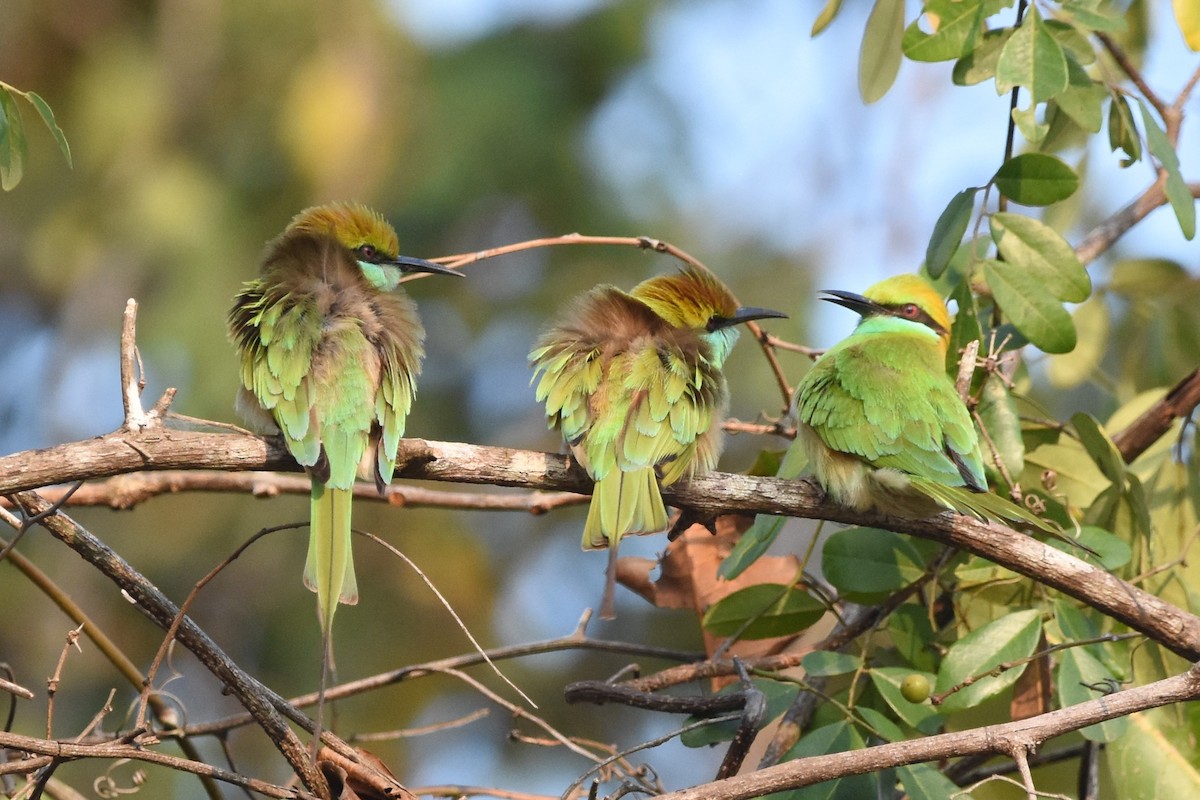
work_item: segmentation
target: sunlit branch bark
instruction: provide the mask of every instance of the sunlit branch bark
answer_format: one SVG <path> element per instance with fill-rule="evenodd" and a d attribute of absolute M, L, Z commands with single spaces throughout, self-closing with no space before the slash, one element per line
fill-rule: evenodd
<path fill-rule="evenodd" d="M 1200 619 L 1096 567 L 1009 528 L 949 513 L 927 520 L 909 520 L 872 513 L 855 512 L 824 501 L 820 490 L 808 482 L 720 473 L 715 473 L 664 489 L 667 502 L 711 516 L 723 512 L 760 513 L 805 517 L 888 529 L 958 546 L 1070 595 L 1141 632 L 1191 661 L 1200 658 Z M 228 470 L 299 469 L 278 439 L 234 434 L 215 434 L 161 429 L 138 432 L 123 432 L 38 451 L 28 451 L 0 459 L 0 495 L 54 483 L 139 470 L 189 467 Z M 588 493 L 592 486 L 585 473 L 565 456 L 476 445 L 410 439 L 400 442 L 397 477 Z"/>

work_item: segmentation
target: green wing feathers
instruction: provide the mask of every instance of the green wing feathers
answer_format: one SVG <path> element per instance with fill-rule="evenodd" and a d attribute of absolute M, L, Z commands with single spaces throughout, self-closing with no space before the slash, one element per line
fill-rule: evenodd
<path fill-rule="evenodd" d="M 315 480 L 312 484 L 309 548 L 304 573 L 304 583 L 311 590 L 317 593 L 319 614 L 323 628 L 327 630 L 331 627 L 334 614 L 339 603 L 354 604 L 358 602 L 358 591 L 351 550 L 351 489 L 330 488 Z"/>
<path fill-rule="evenodd" d="M 986 486 L 978 441 L 970 415 L 948 380 L 931 381 L 918 391 L 896 391 L 918 373 L 941 377 L 940 365 L 915 364 L 909 371 L 892 353 L 878 353 L 869 341 L 831 349 L 808 373 L 798 389 L 798 416 L 833 450 L 858 456 L 875 467 L 890 468 L 952 486 Z M 909 350 L 903 354 L 905 358 L 919 358 L 920 354 Z"/>

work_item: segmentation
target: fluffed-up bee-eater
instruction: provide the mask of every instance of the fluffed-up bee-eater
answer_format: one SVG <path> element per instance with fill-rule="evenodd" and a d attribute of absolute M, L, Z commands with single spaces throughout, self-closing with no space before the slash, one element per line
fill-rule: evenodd
<path fill-rule="evenodd" d="M 238 411 L 262 433 L 282 433 L 288 449 L 312 480 L 309 548 L 303 575 L 305 585 L 316 593 L 322 630 L 329 632 L 338 603 L 357 603 L 358 593 L 351 548 L 351 496 L 356 477 L 373 478 L 381 493 L 392 478 L 398 446 L 414 396 L 423 356 L 424 331 L 413 301 L 396 289 L 403 274 L 416 272 L 462 275 L 437 264 L 401 255 L 395 230 L 382 216 L 360 204 L 338 203 L 311 208 L 299 213 L 267 247 L 258 278 L 244 284 L 228 317 L 229 332 L 241 360 Z"/>
<path fill-rule="evenodd" d="M 729 289 L 707 270 L 691 266 L 676 273 L 646 280 L 627 293 L 611 285 L 601 285 L 575 299 L 530 352 L 538 401 L 544 401 L 549 425 L 561 432 L 573 455 L 595 483 L 582 541 L 584 549 L 611 548 L 601 616 L 612 619 L 616 552 L 621 536 L 666 530 L 669 522 L 659 488 L 688 476 L 713 470 L 722 448 L 721 423 L 728 404 L 728 388 L 721 369 L 738 336 L 737 323 L 785 314 L 765 309 L 739 306 Z"/>
<path fill-rule="evenodd" d="M 1022 521 L 1050 530 L 1042 519 L 988 490 L 978 433 L 968 410 L 945 369 L 951 322 L 947 306 L 931 283 L 919 275 L 907 274 L 884 279 L 860 295 L 843 291 L 826 291 L 824 299 L 859 313 L 862 318 L 852 333 L 821 356 L 798 386 L 796 400 L 798 427 L 796 444 L 807 454 L 809 471 L 832 500 L 860 512 L 870 509 L 912 518 L 928 517 L 951 509 L 983 519 Z"/>

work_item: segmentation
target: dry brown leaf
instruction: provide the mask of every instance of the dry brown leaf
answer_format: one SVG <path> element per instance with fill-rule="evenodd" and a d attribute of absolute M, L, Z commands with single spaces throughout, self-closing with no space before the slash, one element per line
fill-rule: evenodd
<path fill-rule="evenodd" d="M 376 755 L 362 748 L 354 748 L 359 760 L 354 762 L 325 746 L 319 751 L 317 763 L 330 785 L 333 796 L 337 800 L 418 800 L 415 796 L 399 783 L 389 769 Z"/>
<path fill-rule="evenodd" d="M 1052 699 L 1052 679 L 1050 659 L 1049 655 L 1043 655 L 1030 662 L 1015 684 L 1013 696 L 1010 705 L 1010 714 L 1013 721 L 1030 718 L 1050 711 Z M 1039 642 L 1037 650 L 1041 651 L 1048 647 L 1044 635 Z"/>

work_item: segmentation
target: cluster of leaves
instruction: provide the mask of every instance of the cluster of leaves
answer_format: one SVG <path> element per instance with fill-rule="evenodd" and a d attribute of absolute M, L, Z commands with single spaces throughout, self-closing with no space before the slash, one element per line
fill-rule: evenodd
<path fill-rule="evenodd" d="M 72 162 L 70 148 L 63 132 L 58 125 L 50 107 L 36 92 L 19 90 L 0 81 L 0 189 L 11 191 L 22 180 L 27 152 L 27 142 L 24 125 L 16 97 L 22 97 L 32 105 L 54 138 L 69 166 Z"/>
<path fill-rule="evenodd" d="M 965 344 L 978 341 L 994 363 L 973 381 L 973 401 L 998 469 L 992 483 L 1017 488 L 1029 503 L 1099 554 L 1098 565 L 1185 609 L 1197 610 L 1196 577 L 1185 558 L 1197 531 L 1200 484 L 1193 455 L 1196 444 L 1179 425 L 1129 464 L 1111 440 L 1166 390 L 1142 391 L 1194 369 L 1200 326 L 1190 309 L 1200 284 L 1172 261 L 1145 260 L 1116 263 L 1106 284 L 1096 287 L 1073 247 L 1048 222 L 1006 210 L 1007 203 L 1043 208 L 1073 196 L 1081 183 L 1078 172 L 1049 151 L 1063 129 L 1099 135 L 1107 103 L 1109 143 L 1125 167 L 1151 154 L 1185 239 L 1195 235 L 1194 198 L 1183 179 L 1167 128 L 1152 104 L 1102 75 L 1103 37 L 1122 30 L 1127 21 L 1093 0 L 1020 5 L 1014 21 L 993 27 L 988 20 L 1015 3 L 1002 0 L 926 0 L 921 18 L 904 27 L 902 0 L 876 0 L 864 37 L 860 87 L 868 103 L 887 91 L 903 55 L 918 61 L 954 61 L 953 78 L 960 86 L 993 79 L 998 93 L 1014 92 L 1012 120 L 1032 149 L 1007 155 L 987 185 L 958 192 L 940 217 L 929 241 L 925 268 L 958 304 L 948 368 L 952 371 Z M 823 580 L 837 592 L 835 602 L 819 580 L 799 575 L 795 583 L 750 585 L 709 608 L 703 623 L 710 634 L 751 639 L 799 635 L 843 602 L 892 608 L 883 621 L 839 652 L 814 652 L 804 659 L 805 680 L 765 673 L 756 679 L 776 719 L 806 691 L 821 691 L 811 723 L 783 759 L 849 750 L 975 724 L 1011 690 L 1010 713 L 1016 719 L 1093 699 L 1129 681 L 1143 683 L 1187 668 L 1159 646 L 1126 636 L 1126 627 L 1049 588 L 979 558 L 882 530 L 856 528 L 835 533 L 823 542 L 820 563 Z M 1106 743 L 1116 793 L 1121 796 L 1189 796 L 1200 791 L 1200 770 L 1166 768 L 1164 758 L 1194 764 L 1186 716 L 1155 712 L 1144 722 L 1163 750 L 1153 753 L 1122 718 L 1082 730 L 1086 740 Z M 1082 411 L 1061 425 L 1023 396 L 1032 385 L 1023 367 L 1012 376 L 996 369 L 997 343 L 1014 350 L 1030 344 L 1051 355 L 1049 378 L 1061 387 L 1096 381 L 1125 398 L 1104 425 Z M 775 796 L 784 798 L 888 796 L 897 782 L 911 798 L 943 798 L 960 790 L 930 764 L 844 779 Z M 783 526 L 778 518 L 758 518 L 720 569 L 723 577 L 736 577 L 765 552 Z M 734 728 L 714 725 L 690 732 L 684 742 L 697 747 L 730 739 Z M 785 478 L 801 474 L 802 459 L 794 449 L 767 469 Z M 1189 12 L 1176 3 L 1178 22 L 1190 41 L 1200 40 L 1200 15 Z M 1108 357 L 1117 359 L 1127 382 L 1096 380 Z M 1163 351 L 1171 366 L 1147 375 L 1147 351 Z M 1113 345 L 1113 308 L 1126 311 L 1125 334 Z M 835 17 L 841 3 L 830 0 L 813 32 Z M 1016 105 L 1017 89 L 1030 101 L 1024 110 Z"/>

